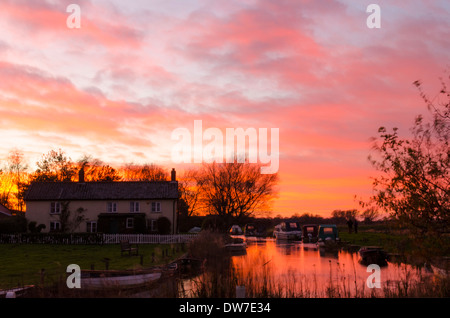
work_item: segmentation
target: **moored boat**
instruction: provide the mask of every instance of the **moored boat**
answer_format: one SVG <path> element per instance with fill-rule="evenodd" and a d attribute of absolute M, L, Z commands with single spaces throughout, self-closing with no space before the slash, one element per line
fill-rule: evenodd
<path fill-rule="evenodd" d="M 256 226 L 258 225 L 252 223 L 248 223 L 245 227 L 244 234 L 245 236 L 260 237 L 264 237 L 266 236 L 266 232 L 265 229 L 260 226 Z"/>
<path fill-rule="evenodd" d="M 238 225 L 233 225 L 230 230 L 230 234 L 233 235 L 242 235 L 243 233 L 243 232 L 240 226 Z"/>
<path fill-rule="evenodd" d="M 302 233 L 299 222 L 291 221 L 281 222 L 278 226 L 275 227 L 274 235 L 277 240 L 301 240 L 302 236 Z"/>
<path fill-rule="evenodd" d="M 121 271 L 111 270 L 81 270 L 81 288 L 90 289 L 105 289 L 114 288 L 118 289 L 137 288 L 156 281 L 162 276 L 162 272 L 153 270 L 149 271 L 141 270 L 137 271 L 125 270 Z"/>
<path fill-rule="evenodd" d="M 313 243 L 317 242 L 318 238 L 318 225 L 314 224 L 304 224 L 302 228 L 302 239 L 304 243 Z"/>
<path fill-rule="evenodd" d="M 33 289 L 34 289 L 35 286 L 33 285 L 26 285 L 22 287 L 18 287 L 5 290 L 0 290 L 0 298 L 18 298 L 26 296 L 27 292 L 28 292 Z"/>
<path fill-rule="evenodd" d="M 333 224 L 321 224 L 323 225 L 319 225 L 318 234 L 318 240 L 317 244 L 321 247 L 334 247 L 340 242 L 340 238 L 339 238 L 337 226 Z"/>
<path fill-rule="evenodd" d="M 360 260 L 361 263 L 366 265 L 371 264 L 376 264 L 382 266 L 388 265 L 387 264 L 388 255 L 381 247 L 375 246 L 367 246 L 363 247 L 359 250 Z"/>

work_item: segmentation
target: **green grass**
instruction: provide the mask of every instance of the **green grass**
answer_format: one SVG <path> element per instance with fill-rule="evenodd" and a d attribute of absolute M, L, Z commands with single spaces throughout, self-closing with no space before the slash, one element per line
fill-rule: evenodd
<path fill-rule="evenodd" d="M 413 237 L 407 230 L 397 229 L 380 224 L 375 225 L 361 225 L 358 229 L 358 233 L 348 233 L 347 227 L 343 226 L 339 226 L 339 235 L 342 241 L 349 242 L 349 244 L 361 246 L 381 246 L 386 252 L 403 255 L 422 262 L 422 258 L 427 259 L 437 259 L 450 256 L 450 236 L 443 236 L 438 239 L 434 239 L 422 237 Z"/>
<path fill-rule="evenodd" d="M 379 246 L 384 248 L 387 252 L 396 253 L 404 253 L 412 248 L 412 241 L 403 235 L 382 233 L 378 232 L 369 232 L 359 231 L 358 233 L 354 233 L 342 232 L 339 233 L 341 239 L 350 243 L 350 244 L 362 246 Z"/>
<path fill-rule="evenodd" d="M 71 264 L 75 264 L 79 265 L 81 269 L 90 269 L 92 264 L 95 269 L 105 269 L 105 262 L 101 261 L 105 258 L 109 258 L 109 269 L 125 269 L 144 268 L 168 263 L 185 253 L 181 245 L 175 245 L 143 244 L 139 246 L 139 254 L 143 256 L 143 265 L 140 264 L 141 260 L 140 256 L 121 256 L 120 247 L 118 244 L 108 245 L 58 245 L 36 244 L 0 244 L 0 253 L 2 261 L 0 265 L 0 289 L 10 288 L 25 285 L 36 285 L 41 283 L 41 269 L 45 269 L 44 281 L 46 285 L 66 279 L 67 275 L 66 270 L 67 266 Z M 154 261 L 152 261 L 152 254 L 154 254 Z M 168 254 L 164 253 L 167 249 Z"/>

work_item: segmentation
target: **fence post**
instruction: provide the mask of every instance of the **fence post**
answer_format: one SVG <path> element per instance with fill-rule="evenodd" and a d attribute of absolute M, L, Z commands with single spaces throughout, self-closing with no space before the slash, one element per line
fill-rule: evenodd
<path fill-rule="evenodd" d="M 245 286 L 236 286 L 236 298 L 243 298 L 247 297 L 245 295 L 246 291 L 245 290 Z"/>

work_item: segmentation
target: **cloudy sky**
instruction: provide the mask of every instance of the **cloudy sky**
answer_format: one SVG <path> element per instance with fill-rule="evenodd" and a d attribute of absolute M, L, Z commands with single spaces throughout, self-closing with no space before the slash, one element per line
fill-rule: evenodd
<path fill-rule="evenodd" d="M 420 79 L 426 92 L 433 96 L 439 89 L 439 78 L 448 75 L 450 44 L 450 6 L 446 0 L 391 0 L 387 1 L 313 0 L 141 0 L 132 1 L 80 0 L 1 0 L 0 8 L 0 159 L 4 160 L 12 149 L 22 150 L 31 168 L 43 153 L 61 148 L 75 161 L 86 153 L 115 166 L 128 162 L 149 162 L 180 169 L 184 167 L 173 162 L 171 152 L 176 142 L 170 138 L 172 130 L 182 127 L 193 130 L 195 120 L 202 120 L 203 127 L 228 128 L 279 128 L 279 195 L 274 205 L 274 215 L 310 212 L 326 215 L 333 210 L 357 207 L 354 196 L 366 196 L 371 194 L 371 176 L 378 175 L 366 160 L 371 151 L 370 138 L 376 136 L 379 126 L 398 127 L 406 137 L 416 115 L 427 111 L 413 83 Z M 381 29 L 371 29 L 366 26 L 366 8 L 373 2 L 381 7 Z M 66 21 L 70 14 L 66 10 L 71 2 L 81 7 L 81 28 L 68 29 Z"/>

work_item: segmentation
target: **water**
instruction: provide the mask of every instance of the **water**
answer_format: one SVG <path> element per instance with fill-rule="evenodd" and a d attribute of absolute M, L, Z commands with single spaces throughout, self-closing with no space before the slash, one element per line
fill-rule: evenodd
<path fill-rule="evenodd" d="M 382 297 L 398 293 L 398 289 L 410 287 L 412 283 L 420 278 L 423 272 L 409 265 L 403 264 L 388 263 L 380 268 L 378 279 L 374 277 L 372 270 L 359 262 L 359 254 L 341 250 L 330 252 L 313 244 L 304 244 L 300 242 L 289 241 L 281 242 L 274 239 L 265 239 L 245 238 L 247 245 L 246 255 L 232 256 L 232 265 L 234 269 L 234 280 L 238 286 L 244 286 L 249 297 L 269 296 L 274 297 L 369 297 L 373 296 Z M 184 280 L 184 297 L 195 295 L 195 287 L 201 285 L 197 280 Z M 377 280 L 380 284 L 380 288 L 373 287 Z M 371 282 L 372 289 L 368 287 L 367 281 Z M 229 283 L 222 278 L 224 286 Z M 204 275 L 199 279 L 205 279 Z"/>

